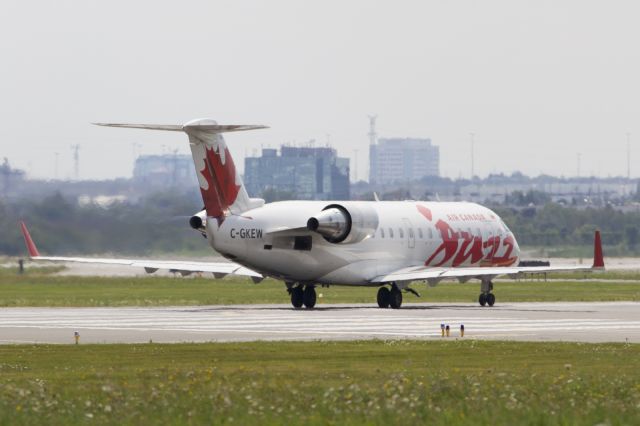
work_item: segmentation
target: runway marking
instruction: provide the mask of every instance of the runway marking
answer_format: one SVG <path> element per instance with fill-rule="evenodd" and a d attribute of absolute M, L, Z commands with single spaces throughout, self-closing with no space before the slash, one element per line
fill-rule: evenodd
<path fill-rule="evenodd" d="M 350 321 L 300 321 L 293 324 L 289 322 L 273 322 L 266 324 L 258 321 L 230 322 L 216 318 L 211 322 L 200 320 L 195 321 L 176 318 L 172 321 L 139 321 L 128 318 L 108 321 L 83 320 L 79 318 L 74 320 L 56 320 L 48 319 L 3 321 L 0 328 L 67 328 L 74 327 L 78 328 L 112 330 L 124 329 L 128 330 L 227 331 L 277 332 L 281 330 L 294 332 L 303 331 L 338 333 L 350 332 L 385 331 L 400 333 L 409 328 L 440 330 L 441 321 L 414 319 L 414 321 L 395 324 L 373 320 L 354 323 Z M 640 329 L 640 321 L 584 320 L 573 319 L 569 320 L 560 320 L 530 321 L 526 320 L 476 321 L 464 318 L 442 322 L 450 325 L 455 330 L 464 323 L 468 334 L 471 330 L 498 331 L 577 330 Z M 178 321 L 181 326 L 175 326 Z"/>
<path fill-rule="evenodd" d="M 465 338 L 506 338 L 561 339 L 570 336 L 575 339 L 623 340 L 630 336 L 636 341 L 640 339 L 640 303 L 549 303 L 545 304 L 511 304 L 508 309 L 483 310 L 479 308 L 440 304 L 435 309 L 380 310 L 362 306 L 340 306 L 310 311 L 266 306 L 231 307 L 229 311 L 221 307 L 118 308 L 0 308 L 0 344 L 31 341 L 69 341 L 60 337 L 67 331 L 78 331 L 96 341 L 122 341 L 124 335 L 135 341 L 148 341 L 149 337 L 171 341 L 202 340 L 309 339 L 320 338 L 437 338 L 441 337 L 440 324 L 450 324 L 452 338 L 459 335 L 459 324 L 465 324 Z M 38 336 L 32 340 L 23 340 L 21 333 Z M 562 311 L 571 306 L 570 318 Z"/>
<path fill-rule="evenodd" d="M 415 318 L 399 322 L 391 322 L 375 318 L 354 320 L 349 318 L 343 320 L 323 319 L 315 319 L 299 320 L 294 322 L 287 320 L 236 319 L 230 320 L 216 317 L 210 318 L 186 318 L 177 316 L 168 320 L 154 320 L 150 318 L 137 319 L 129 317 L 104 320 L 85 319 L 81 317 L 75 318 L 39 318 L 35 319 L 15 318 L 0 318 L 2 322 L 0 328 L 10 326 L 18 326 L 22 324 L 37 325 L 89 325 L 98 327 L 118 324 L 123 327 L 130 325 L 152 325 L 157 327 L 172 326 L 179 320 L 182 325 L 198 327 L 204 324 L 215 327 L 223 324 L 227 327 L 258 327 L 262 328 L 309 325 L 316 326 L 347 327 L 367 327 L 371 326 L 390 327 L 405 327 L 410 324 L 439 324 L 443 323 L 451 325 L 468 324 L 480 325 L 486 327 L 498 327 L 509 326 L 513 327 L 530 326 L 543 328 L 570 325 L 603 326 L 624 325 L 640 326 L 640 321 L 624 321 L 609 319 L 586 320 L 582 319 L 523 320 L 515 319 L 487 319 L 459 318 L 443 320 L 428 318 Z"/>
<path fill-rule="evenodd" d="M 372 321 L 355 324 L 350 322 L 298 322 L 292 325 L 290 322 L 282 323 L 261 324 L 253 322 L 243 323 L 229 323 L 218 321 L 211 323 L 200 321 L 195 322 L 187 321 L 179 321 L 182 329 L 217 329 L 221 328 L 238 329 L 257 328 L 261 329 L 310 327 L 316 329 L 323 327 L 330 327 L 336 329 L 355 329 L 376 327 L 388 329 L 406 328 L 407 326 L 434 327 L 440 329 L 440 321 L 419 320 L 400 324 L 394 324 Z M 568 327 L 605 328 L 615 327 L 640 328 L 640 322 L 618 321 L 577 321 L 544 323 L 534 322 L 510 322 L 504 321 L 499 323 L 489 322 L 484 323 L 464 320 L 452 322 L 443 322 L 453 327 L 464 323 L 466 328 L 504 329 L 505 327 L 515 329 L 524 328 L 547 329 L 545 328 L 560 329 Z M 120 328 L 143 327 L 161 329 L 175 327 L 177 320 L 176 321 L 162 322 L 136 321 L 121 321 L 99 322 L 82 320 L 70 321 L 3 321 L 0 328 L 29 326 L 38 327 L 69 327 L 74 326 L 88 328 Z"/>

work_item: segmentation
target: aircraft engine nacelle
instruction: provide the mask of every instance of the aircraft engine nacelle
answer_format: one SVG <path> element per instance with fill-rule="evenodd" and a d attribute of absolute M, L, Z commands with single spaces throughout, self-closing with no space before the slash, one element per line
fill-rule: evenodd
<path fill-rule="evenodd" d="M 318 214 L 308 219 L 307 224 L 307 229 L 320 234 L 328 241 L 332 243 L 341 243 L 346 244 L 359 242 L 374 235 L 378 226 L 378 216 L 375 210 L 369 206 L 359 203 L 345 203 L 344 205 L 334 204 L 328 205 Z"/>
<path fill-rule="evenodd" d="M 206 232 L 206 210 L 203 210 L 193 215 L 189 220 L 189 224 L 192 228 L 201 232 Z"/>

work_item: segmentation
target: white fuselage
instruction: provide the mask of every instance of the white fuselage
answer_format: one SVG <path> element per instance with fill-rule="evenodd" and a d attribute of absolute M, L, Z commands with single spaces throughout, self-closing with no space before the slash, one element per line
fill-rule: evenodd
<path fill-rule="evenodd" d="M 367 285 L 375 278 L 403 268 L 418 266 L 448 267 L 508 266 L 518 263 L 519 248 L 514 236 L 494 212 L 478 204 L 458 202 L 427 202 L 405 201 L 400 202 L 328 201 L 287 201 L 270 203 L 239 215 L 228 215 L 221 221 L 211 218 L 207 219 L 207 234 L 212 247 L 230 259 L 265 275 L 291 282 L 328 284 Z M 322 235 L 307 229 L 307 220 L 334 203 L 347 209 L 366 210 L 375 216 L 375 225 L 365 238 L 354 242 L 330 242 Z"/>

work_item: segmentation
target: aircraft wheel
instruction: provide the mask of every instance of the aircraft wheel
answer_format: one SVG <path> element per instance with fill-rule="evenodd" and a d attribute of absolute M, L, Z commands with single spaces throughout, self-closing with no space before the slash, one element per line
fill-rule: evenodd
<path fill-rule="evenodd" d="M 301 308 L 303 304 L 303 289 L 300 287 L 295 287 L 291 289 L 291 304 L 292 304 L 294 308 Z"/>
<path fill-rule="evenodd" d="M 479 304 L 484 307 L 487 303 L 487 296 L 485 293 L 481 293 L 478 300 Z"/>
<path fill-rule="evenodd" d="M 315 306 L 317 298 L 316 295 L 315 287 L 311 285 L 307 285 L 304 290 L 303 293 L 303 303 L 306 308 L 312 308 Z"/>
<path fill-rule="evenodd" d="M 393 287 L 390 292 L 389 304 L 392 309 L 398 309 L 401 307 L 402 303 L 402 299 L 403 299 L 401 291 L 396 287 Z"/>
<path fill-rule="evenodd" d="M 379 307 L 382 308 L 388 308 L 390 305 L 390 300 L 391 298 L 389 289 L 386 287 L 380 287 L 377 294 L 377 302 Z"/>
<path fill-rule="evenodd" d="M 491 307 L 494 305 L 495 301 L 495 295 L 492 293 L 490 293 L 486 295 L 486 302 L 489 307 Z"/>

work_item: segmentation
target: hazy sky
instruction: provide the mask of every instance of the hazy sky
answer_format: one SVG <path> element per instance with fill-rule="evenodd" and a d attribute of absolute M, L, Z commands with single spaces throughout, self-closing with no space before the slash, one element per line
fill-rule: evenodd
<path fill-rule="evenodd" d="M 441 148 L 441 171 L 447 177 L 470 175 L 469 133 L 476 134 L 476 173 L 482 176 L 492 172 L 521 170 L 528 174 L 576 175 L 577 152 L 582 154 L 582 175 L 626 175 L 626 133 L 632 133 L 632 176 L 640 176 L 640 3 L 636 1 L 422 1 L 287 1 L 277 0 L 181 1 L 3 0 L 0 12 L 0 154 L 35 177 L 53 177 L 55 152 L 59 153 L 59 177 L 72 176 L 72 144 L 81 144 L 81 178 L 101 178 L 131 175 L 134 142 L 140 153 L 189 152 L 185 135 L 101 128 L 88 123 L 102 121 L 179 124 L 197 117 L 210 117 L 227 124 L 267 124 L 272 129 L 228 135 L 227 142 L 240 165 L 245 152 L 286 142 L 329 141 L 342 155 L 353 157 L 357 148 L 359 178 L 368 174 L 368 114 L 378 114 L 378 135 L 429 137 Z"/>

